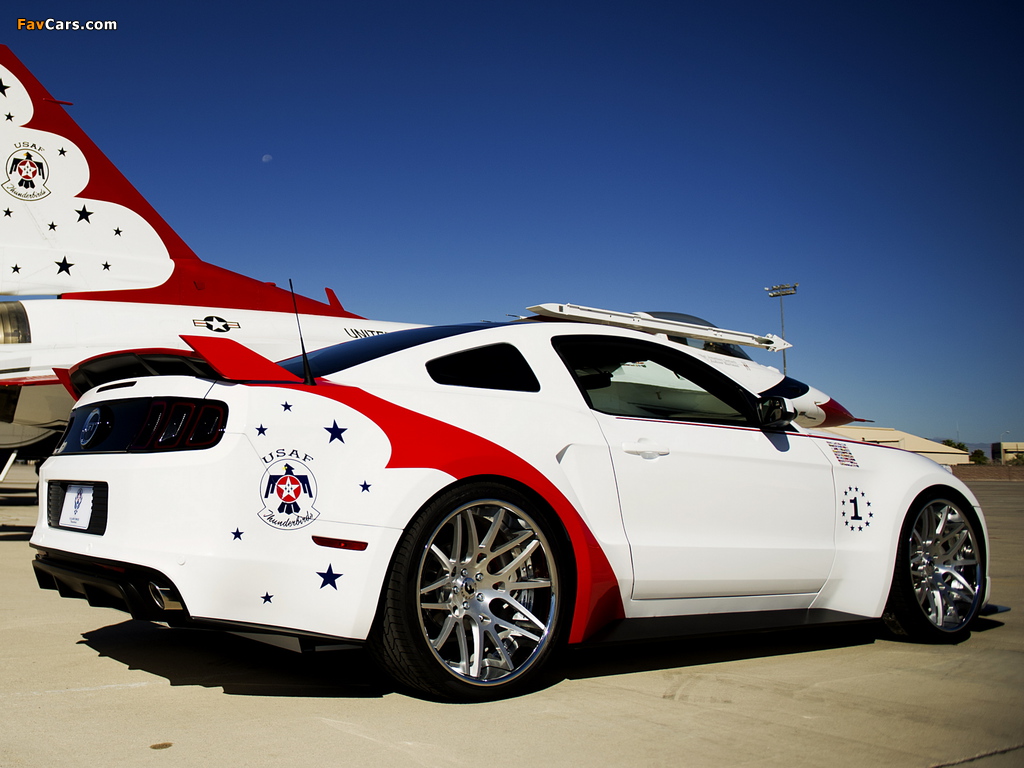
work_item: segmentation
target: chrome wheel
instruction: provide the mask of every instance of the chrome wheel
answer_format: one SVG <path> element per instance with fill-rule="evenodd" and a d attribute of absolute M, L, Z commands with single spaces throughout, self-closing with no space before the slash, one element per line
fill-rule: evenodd
<path fill-rule="evenodd" d="M 927 619 L 937 628 L 944 631 L 955 631 L 965 626 L 976 615 L 981 594 L 982 578 L 976 535 L 970 523 L 958 507 L 949 501 L 937 500 L 928 504 L 922 509 L 912 527 L 909 548 L 910 575 L 916 600 Z"/>
<path fill-rule="evenodd" d="M 418 568 L 419 622 L 421 631 L 436 659 L 461 680 L 480 685 L 510 680 L 530 667 L 547 642 L 557 607 L 558 583 L 557 571 L 552 567 L 550 545 L 536 522 L 522 510 L 504 501 L 482 500 L 466 504 L 451 512 L 437 527 L 424 548 Z"/>
<path fill-rule="evenodd" d="M 905 519 L 899 542 L 890 594 L 883 618 L 894 634 L 925 642 L 957 642 L 969 636 L 969 627 L 981 609 L 986 587 L 985 545 L 980 522 L 973 508 L 964 501 L 934 493 L 918 500 Z"/>
<path fill-rule="evenodd" d="M 571 547 L 556 515 L 524 492 L 492 482 L 482 481 L 450 489 L 428 503 L 411 522 L 396 549 L 368 646 L 377 660 L 398 683 L 440 699 L 466 701 L 492 699 L 512 695 L 530 687 L 557 649 L 569 622 L 575 572 L 571 567 Z"/>

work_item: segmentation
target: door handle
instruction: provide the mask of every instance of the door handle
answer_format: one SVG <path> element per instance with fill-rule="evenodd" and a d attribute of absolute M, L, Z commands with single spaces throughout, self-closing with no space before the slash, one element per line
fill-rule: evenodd
<path fill-rule="evenodd" d="M 630 443 L 623 443 L 622 447 L 624 452 L 634 455 L 638 455 L 645 459 L 655 459 L 661 456 L 668 455 L 670 452 L 668 448 L 646 439 L 642 438 L 640 440 Z"/>

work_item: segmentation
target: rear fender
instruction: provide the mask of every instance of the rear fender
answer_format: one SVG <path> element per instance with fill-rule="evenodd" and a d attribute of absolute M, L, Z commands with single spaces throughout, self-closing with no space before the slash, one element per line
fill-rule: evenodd
<path fill-rule="evenodd" d="M 290 388 L 330 398 L 357 410 L 371 420 L 384 432 L 391 444 L 391 454 L 386 466 L 390 469 L 435 469 L 451 477 L 458 483 L 484 478 L 510 484 L 525 489 L 553 511 L 563 526 L 572 548 L 576 567 L 576 595 L 569 643 L 581 642 L 607 623 L 624 616 L 618 581 L 605 553 L 574 505 L 543 473 L 517 455 L 473 433 L 407 409 L 353 387 L 330 384 L 314 387 L 293 384 Z"/>

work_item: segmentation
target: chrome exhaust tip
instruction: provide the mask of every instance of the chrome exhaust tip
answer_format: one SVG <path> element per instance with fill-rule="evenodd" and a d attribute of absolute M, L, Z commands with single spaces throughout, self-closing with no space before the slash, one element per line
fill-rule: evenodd
<path fill-rule="evenodd" d="M 172 588 L 159 585 L 155 582 L 149 582 L 148 588 L 150 596 L 161 610 L 170 611 L 179 611 L 184 609 L 183 605 L 176 596 Z"/>

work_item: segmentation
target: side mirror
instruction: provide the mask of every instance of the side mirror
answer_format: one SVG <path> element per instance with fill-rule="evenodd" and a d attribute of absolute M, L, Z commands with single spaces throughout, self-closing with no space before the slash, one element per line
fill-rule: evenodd
<path fill-rule="evenodd" d="M 765 429 L 783 429 L 791 425 L 797 416 L 796 408 L 790 400 L 782 397 L 765 397 L 760 399 L 757 409 L 760 426 Z"/>

